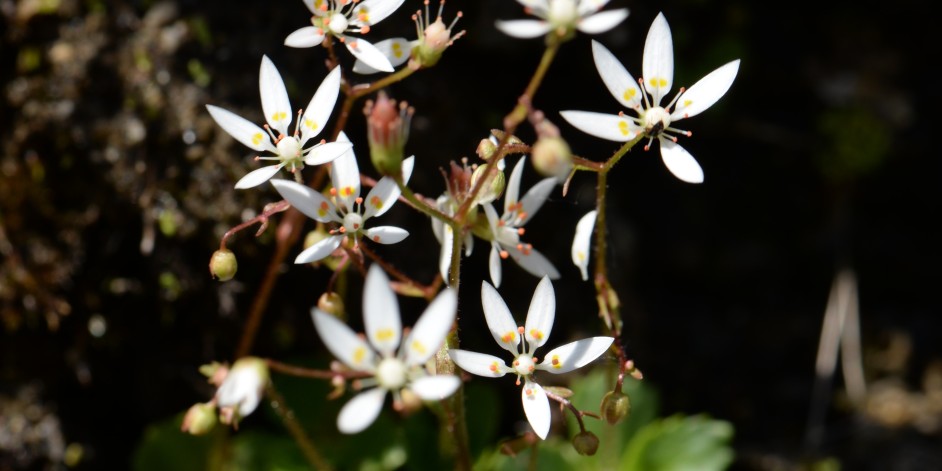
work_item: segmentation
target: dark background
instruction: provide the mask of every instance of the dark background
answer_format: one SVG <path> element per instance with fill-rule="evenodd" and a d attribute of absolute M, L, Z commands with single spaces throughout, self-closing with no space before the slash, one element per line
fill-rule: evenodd
<path fill-rule="evenodd" d="M 638 76 L 645 34 L 657 11 L 664 11 L 674 33 L 675 85 L 687 85 L 735 57 L 743 60 L 736 82 L 718 105 L 680 126 L 694 133 L 681 143 L 702 163 L 707 181 L 697 187 L 669 175 L 656 152 L 632 151 L 609 177 L 610 274 L 624 304 L 626 348 L 661 395 L 661 414 L 706 412 L 736 426 L 737 469 L 796 469 L 809 458 L 835 456 L 846 469 L 942 469 L 942 322 L 938 298 L 940 161 L 931 147 L 940 100 L 932 58 L 939 52 L 924 2 L 767 3 L 699 0 L 645 3 L 614 0 L 611 7 L 631 7 L 631 17 L 610 33 L 595 36 Z M 285 36 L 308 20 L 301 2 L 0 1 L 2 28 L 0 120 L 0 421 L 24 416 L 40 435 L 0 449 L 0 469 L 39 468 L 61 461 L 66 443 L 82 446 L 81 469 L 126 468 L 145 427 L 213 394 L 195 368 L 211 360 L 231 360 L 250 303 L 273 249 L 272 230 L 253 241 L 248 231 L 229 242 L 241 264 L 236 279 L 223 285 L 210 279 L 205 266 L 222 233 L 278 198 L 270 188 L 236 192 L 232 184 L 256 165 L 245 148 L 229 139 L 204 112 L 204 103 L 218 104 L 256 121 L 260 118 L 257 73 L 262 53 L 278 65 L 295 106 L 303 106 L 323 77 L 323 49 L 295 50 L 280 46 Z M 540 58 L 542 42 L 507 38 L 492 27 L 495 18 L 522 18 L 521 7 L 510 0 L 450 1 L 445 16 L 464 10 L 458 29 L 469 30 L 435 67 L 389 89 L 417 109 L 407 151 L 418 156 L 412 188 L 432 197 L 444 190 L 437 168 L 472 152 L 512 107 Z M 850 407 L 837 378 L 822 441 L 810 447 L 805 441 L 820 326 L 832 281 L 839 268 L 854 269 L 858 280 L 865 367 L 870 392 L 863 406 Z M 566 199 L 556 193 L 529 225 L 526 238 L 559 267 L 556 342 L 598 332 L 592 285 L 581 282 L 568 257 L 574 223 L 593 206 L 594 178 L 578 174 Z M 594 69 L 587 35 L 564 45 L 535 99 L 580 156 L 603 161 L 619 146 L 584 135 L 558 118 L 557 110 L 620 111 Z M 325 287 L 327 271 L 286 265 L 266 314 L 254 353 L 279 359 L 322 351 L 306 313 Z M 399 207 L 382 223 L 405 225 L 413 236 L 382 253 L 421 281 L 435 277 L 438 247 L 423 217 Z M 463 264 L 462 327 L 469 349 L 492 351 L 479 310 L 479 280 L 486 278 L 487 245 L 479 240 L 474 254 Z M 523 314 L 537 280 L 505 262 L 502 293 L 515 313 Z M 373 30 L 372 38 L 415 34 L 407 14 L 419 4 L 411 1 Z M 368 175 L 363 120 L 356 112 L 347 129 Z M 403 300 L 403 312 L 419 313 L 423 303 Z M 523 125 L 519 136 L 530 143 L 533 129 Z M 359 280 L 353 279 L 350 298 L 359 299 Z M 89 327 L 107 325 L 100 338 Z M 528 168 L 524 186 L 537 180 Z"/>

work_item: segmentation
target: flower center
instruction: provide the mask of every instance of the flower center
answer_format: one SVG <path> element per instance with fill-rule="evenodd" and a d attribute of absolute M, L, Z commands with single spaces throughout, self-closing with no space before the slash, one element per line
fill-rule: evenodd
<path fill-rule="evenodd" d="M 670 114 L 662 107 L 658 106 L 647 109 L 642 118 L 642 126 L 645 130 L 645 133 L 650 136 L 657 136 L 670 126 L 671 121 Z"/>
<path fill-rule="evenodd" d="M 523 376 L 527 376 L 531 374 L 535 369 L 535 364 L 533 360 L 532 355 L 528 354 L 521 354 L 515 359 L 513 363 L 513 367 L 517 374 Z"/>
<path fill-rule="evenodd" d="M 550 0 L 548 16 L 548 21 L 553 25 L 557 27 L 572 27 L 578 18 L 576 2 L 572 0 Z"/>
<path fill-rule="evenodd" d="M 349 233 L 355 233 L 359 231 L 362 227 L 363 219 L 361 215 L 355 212 L 350 212 L 344 216 L 343 223 L 345 230 Z"/>
<path fill-rule="evenodd" d="M 338 35 L 342 34 L 347 28 L 349 24 L 346 16 L 339 12 L 333 14 L 330 18 L 328 23 L 328 27 L 333 34 Z"/>
<path fill-rule="evenodd" d="M 295 136 L 287 136 L 289 137 L 284 137 L 277 143 L 277 148 L 279 156 L 282 161 L 289 161 L 301 158 L 301 147 L 300 142 Z"/>
<path fill-rule="evenodd" d="M 379 386 L 387 390 L 400 390 L 406 383 L 407 372 L 405 364 L 397 358 L 386 358 L 381 361 L 378 366 L 375 377 Z"/>

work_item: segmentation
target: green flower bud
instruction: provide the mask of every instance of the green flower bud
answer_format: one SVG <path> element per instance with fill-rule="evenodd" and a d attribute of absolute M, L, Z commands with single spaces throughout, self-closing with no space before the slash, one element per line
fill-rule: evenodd
<path fill-rule="evenodd" d="M 554 177 L 561 179 L 566 177 L 573 167 L 571 150 L 566 141 L 560 137 L 540 137 L 532 147 L 531 155 L 534 168 L 542 175 L 546 177 Z"/>
<path fill-rule="evenodd" d="M 180 431 L 194 435 L 202 435 L 212 430 L 218 422 L 215 405 L 208 403 L 196 403 L 187 412 L 184 416 Z"/>
<path fill-rule="evenodd" d="M 492 174 L 484 185 L 477 198 L 477 203 L 480 204 L 490 203 L 500 197 L 506 186 L 505 177 L 504 173 L 499 169 Z M 474 188 L 479 180 L 488 172 L 488 164 L 482 164 L 473 171 L 471 178 L 471 188 Z"/>
<path fill-rule="evenodd" d="M 319 298 L 317 304 L 318 309 L 341 319 L 345 318 L 345 310 L 342 298 L 335 292 L 324 292 Z"/>
<path fill-rule="evenodd" d="M 237 271 L 237 260 L 233 252 L 227 249 L 221 249 L 214 252 L 211 258 L 209 265 L 210 272 L 212 276 L 220 281 L 227 281 L 233 278 Z"/>
<path fill-rule="evenodd" d="M 631 406 L 629 396 L 621 391 L 610 391 L 604 395 L 602 400 L 600 409 L 601 415 L 609 424 L 614 425 L 630 415 Z"/>
<path fill-rule="evenodd" d="M 580 455 L 591 456 L 597 452 L 599 444 L 599 440 L 597 436 L 591 432 L 586 430 L 579 433 L 573 437 L 572 442 L 574 448 Z"/>
<path fill-rule="evenodd" d="M 481 140 L 476 150 L 477 155 L 482 159 L 488 162 L 494 154 L 497 149 L 496 144 L 490 139 L 486 138 Z"/>

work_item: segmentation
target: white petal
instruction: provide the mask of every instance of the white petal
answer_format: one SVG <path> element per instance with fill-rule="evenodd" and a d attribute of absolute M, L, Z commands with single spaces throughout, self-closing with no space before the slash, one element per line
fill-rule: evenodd
<path fill-rule="evenodd" d="M 443 237 L 441 243 L 441 247 L 439 261 L 439 268 L 442 278 L 447 284 L 449 279 L 449 273 L 451 261 L 451 253 L 453 248 L 454 236 L 451 226 L 443 225 Z"/>
<path fill-rule="evenodd" d="M 295 264 L 300 264 L 316 262 L 328 256 L 339 247 L 345 235 L 332 235 L 316 243 L 299 254 L 294 261 Z"/>
<path fill-rule="evenodd" d="M 561 116 L 573 126 L 582 131 L 593 136 L 617 142 L 627 142 L 637 137 L 640 129 L 634 122 L 626 116 L 615 115 L 584 111 L 570 111 L 560 111 Z"/>
<path fill-rule="evenodd" d="M 300 184 L 293 181 L 282 179 L 271 180 L 272 184 L 281 196 L 290 204 L 305 215 L 320 222 L 339 222 L 340 218 L 331 202 L 320 193 L 305 185 Z"/>
<path fill-rule="evenodd" d="M 517 2 L 526 7 L 538 12 L 544 12 L 548 11 L 549 7 L 549 0 L 517 0 Z"/>
<path fill-rule="evenodd" d="M 401 339 L 402 329 L 398 302 L 387 275 L 378 264 L 374 264 L 370 268 L 366 277 L 363 295 L 363 309 L 364 325 L 369 342 L 385 357 L 393 357 Z"/>
<path fill-rule="evenodd" d="M 351 24 L 362 25 L 375 25 L 393 13 L 403 4 L 404 0 L 366 0 L 359 3 L 354 12 L 351 19 Z"/>
<path fill-rule="evenodd" d="M 522 401 L 525 414 L 530 424 L 534 431 L 541 439 L 545 439 L 549 432 L 551 423 L 551 411 L 548 398 L 540 385 L 534 382 L 527 381 L 522 390 Z"/>
<path fill-rule="evenodd" d="M 427 401 L 442 400 L 452 395 L 461 386 L 461 381 L 457 376 L 449 375 L 435 375 L 420 378 L 415 380 L 410 383 L 409 388 L 418 396 L 422 399 Z"/>
<path fill-rule="evenodd" d="M 373 388 L 355 396 L 342 407 L 337 419 L 337 425 L 340 432 L 347 434 L 352 434 L 360 432 L 367 428 L 375 421 L 382 409 L 386 393 L 386 390 L 379 388 Z"/>
<path fill-rule="evenodd" d="M 302 147 L 310 138 L 319 134 L 329 119 L 338 97 L 340 89 L 341 79 L 341 70 L 339 66 L 333 69 L 325 78 L 320 85 L 305 109 L 300 125 L 301 131 L 301 139 Z"/>
<path fill-rule="evenodd" d="M 494 339 L 501 347 L 515 355 L 518 353 L 519 335 L 516 324 L 509 309 L 504 301 L 495 288 L 485 281 L 482 281 L 482 307 L 486 322 L 491 333 Z"/>
<path fill-rule="evenodd" d="M 659 106 L 661 99 L 671 90 L 673 75 L 673 66 L 674 62 L 671 31 L 663 14 L 659 13 L 651 27 L 646 38 L 643 59 L 643 77 L 647 91 L 651 93 L 654 106 Z"/>
<path fill-rule="evenodd" d="M 261 377 L 259 368 L 254 365 L 245 363 L 245 361 L 256 362 L 262 362 L 257 359 L 243 359 L 235 363 L 216 393 L 216 399 L 219 407 L 238 407 L 238 413 L 240 417 L 248 416 L 256 409 L 261 400 L 267 378 Z"/>
<path fill-rule="evenodd" d="M 352 150 L 352 144 L 341 142 L 327 142 L 329 143 L 319 144 L 305 151 L 304 164 L 315 166 L 334 161 L 345 153 Z"/>
<path fill-rule="evenodd" d="M 545 21 L 524 19 L 526 20 L 500 20 L 496 21 L 496 28 L 502 32 L 510 36 L 523 39 L 539 37 L 548 33 L 552 28 L 550 24 Z"/>
<path fill-rule="evenodd" d="M 510 257 L 522 268 L 529 273 L 537 277 L 547 276 L 551 279 L 558 279 L 560 276 L 558 271 L 552 263 L 543 255 L 538 251 L 531 248 L 525 253 L 515 247 L 509 246 L 502 247 L 508 252 Z"/>
<path fill-rule="evenodd" d="M 497 378 L 503 376 L 512 370 L 500 358 L 491 355 L 458 349 L 449 349 L 448 354 L 452 361 L 465 371 L 469 373 L 485 377 Z"/>
<path fill-rule="evenodd" d="M 312 26 L 307 26 L 294 31 L 290 35 L 285 38 L 284 45 L 296 48 L 307 48 L 316 46 L 322 43 L 325 36 L 323 29 Z"/>
<path fill-rule="evenodd" d="M 444 343 L 447 335 L 455 321 L 457 309 L 457 295 L 454 289 L 445 289 L 432 301 L 417 321 L 404 344 L 405 353 L 404 358 L 407 365 L 420 365 L 424 363 L 436 353 Z"/>
<path fill-rule="evenodd" d="M 337 193 L 338 202 L 344 207 L 346 211 L 353 211 L 355 201 L 360 195 L 360 176 L 357 161 L 352 147 L 331 162 L 331 178 L 332 184 Z M 349 142 L 345 134 L 341 133 L 336 142 Z"/>
<path fill-rule="evenodd" d="M 284 83 L 280 74 L 272 62 L 267 56 L 263 56 L 260 72 L 259 85 L 263 111 L 266 120 L 273 129 L 284 135 L 289 135 L 288 129 L 292 120 L 293 114 Z"/>
<path fill-rule="evenodd" d="M 525 213 L 525 217 L 516 222 L 517 227 L 525 224 L 536 214 L 545 202 L 556 185 L 557 179 L 553 177 L 549 177 L 540 181 L 527 192 L 521 201 L 521 207 L 520 212 Z"/>
<path fill-rule="evenodd" d="M 595 65 L 603 81 L 611 94 L 625 107 L 638 110 L 641 106 L 642 92 L 638 83 L 634 78 L 613 54 L 599 42 L 592 40 L 592 48 Z"/>
<path fill-rule="evenodd" d="M 530 303 L 525 326 L 525 333 L 529 348 L 531 353 L 545 343 L 551 332 L 554 323 L 556 306 L 554 290 L 551 282 L 549 278 L 544 276 L 537 285 Z"/>
<path fill-rule="evenodd" d="M 594 14 L 584 18 L 578 23 L 577 28 L 581 32 L 589 34 L 599 34 L 611 30 L 627 18 L 629 14 L 628 9 L 617 9 Z"/>
<path fill-rule="evenodd" d="M 211 105 L 205 105 L 213 119 L 231 136 L 244 145 L 256 151 L 268 151 L 277 154 L 277 150 L 271 142 L 267 133 L 262 128 L 239 116 L 225 109 Z"/>
<path fill-rule="evenodd" d="M 588 278 L 589 250 L 592 236 L 597 214 L 597 210 L 592 210 L 582 217 L 577 224 L 571 251 L 572 261 L 579 269 L 583 280 L 587 282 Z"/>
<path fill-rule="evenodd" d="M 502 280 L 502 269 L 500 253 L 501 249 L 499 245 L 495 242 L 492 242 L 492 246 L 489 255 L 489 273 L 495 287 L 500 287 Z"/>
<path fill-rule="evenodd" d="M 697 115 L 711 106 L 727 92 L 735 79 L 740 65 L 740 60 L 736 59 L 715 70 L 700 80 L 684 92 L 678 101 L 675 109 L 671 116 L 672 122 Z"/>
<path fill-rule="evenodd" d="M 377 183 L 368 193 L 364 202 L 364 218 L 367 218 L 381 215 L 388 211 L 396 202 L 401 193 L 400 189 L 393 178 L 387 177 L 383 177 Z"/>
<path fill-rule="evenodd" d="M 246 189 L 255 187 L 271 179 L 285 164 L 277 164 L 279 165 L 274 165 L 262 167 L 251 172 L 242 177 L 235 185 L 235 189 Z"/>
<path fill-rule="evenodd" d="M 686 182 L 698 184 L 703 182 L 704 176 L 702 169 L 696 160 L 691 154 L 678 144 L 669 139 L 659 137 L 661 157 L 670 172 L 679 179 Z"/>
<path fill-rule="evenodd" d="M 597 11 L 609 2 L 609 0 L 580 0 L 577 9 L 579 16 L 584 16 L 589 13 Z"/>
<path fill-rule="evenodd" d="M 333 355 L 350 368 L 357 371 L 373 372 L 375 368 L 375 354 L 366 342 L 358 336 L 345 324 L 335 317 L 316 308 L 312 308 L 312 317 L 317 333 L 327 348 Z"/>
<path fill-rule="evenodd" d="M 523 169 L 525 158 L 521 158 L 515 165 L 507 182 L 505 190 L 504 203 L 504 214 L 509 214 L 518 201 L 519 199 L 519 190 L 521 182 Z"/>
<path fill-rule="evenodd" d="M 389 60 L 374 46 L 367 41 L 359 38 L 344 36 L 347 49 L 359 60 L 371 67 L 382 72 L 393 72 L 394 70 Z"/>
<path fill-rule="evenodd" d="M 399 243 L 406 238 L 409 234 L 407 230 L 393 226 L 377 226 L 363 231 L 364 235 L 373 242 L 387 245 Z"/>
<path fill-rule="evenodd" d="M 536 368 L 552 373 L 557 374 L 566 373 L 590 363 L 604 353 L 610 347 L 614 340 L 612 337 L 604 337 L 600 336 L 573 342 L 556 348 L 545 354 L 544 359 Z"/>
<path fill-rule="evenodd" d="M 389 61 L 393 67 L 397 67 L 407 61 L 410 57 L 413 44 L 404 38 L 392 38 L 378 42 L 374 45 Z M 373 68 L 361 61 L 357 60 L 352 68 L 353 72 L 360 74 L 372 74 L 380 71 Z"/>

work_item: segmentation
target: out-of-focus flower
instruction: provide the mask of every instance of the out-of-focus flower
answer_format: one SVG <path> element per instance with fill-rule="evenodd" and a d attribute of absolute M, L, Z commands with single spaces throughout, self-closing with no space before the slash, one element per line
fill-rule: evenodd
<path fill-rule="evenodd" d="M 264 360 L 256 357 L 243 357 L 238 360 L 229 368 L 228 373 L 217 390 L 216 397 L 216 402 L 219 409 L 220 421 L 225 424 L 237 424 L 240 419 L 249 415 L 255 410 L 260 402 L 266 386 L 269 380 L 269 374 L 267 365 Z"/>
<path fill-rule="evenodd" d="M 323 141 L 305 149 L 309 140 L 319 134 L 330 116 L 339 94 L 341 76 L 339 66 L 331 71 L 321 84 L 303 114 L 299 113 L 299 119 L 293 134 L 288 135 L 293 113 L 284 83 L 277 69 L 267 56 L 263 56 L 259 83 L 263 111 L 267 123 L 264 130 L 247 120 L 225 109 L 211 105 L 205 105 L 215 121 L 236 140 L 254 150 L 271 152 L 274 156 L 256 157 L 256 160 L 273 160 L 279 163 L 255 170 L 247 174 L 236 183 L 235 188 L 240 189 L 252 188 L 269 180 L 280 170 L 286 167 L 293 173 L 306 165 L 318 165 L 332 161 L 352 147 L 349 143 L 327 143 Z M 272 128 L 279 133 L 274 134 Z"/>
<path fill-rule="evenodd" d="M 526 19 L 522 20 L 498 20 L 496 24 L 498 29 L 508 35 L 519 38 L 533 38 L 545 35 L 552 32 L 561 38 L 568 38 L 572 36 L 575 30 L 588 34 L 598 34 L 612 29 L 624 20 L 629 14 L 628 9 L 620 9 L 598 12 L 610 0 L 516 0 L 526 8 L 527 13 L 537 17 L 537 20 Z"/>
<path fill-rule="evenodd" d="M 312 314 L 317 333 L 330 351 L 351 370 L 372 374 L 369 378 L 360 380 L 360 385 L 377 387 L 359 393 L 344 405 L 337 418 L 338 429 L 343 433 L 351 434 L 360 432 L 373 423 L 381 411 L 387 392 L 392 393 L 394 408 L 400 410 L 404 407 L 403 394 L 407 389 L 425 401 L 442 400 L 455 392 L 460 385 L 460 379 L 452 375 L 429 375 L 422 366 L 441 348 L 456 316 L 457 296 L 453 289 L 445 289 L 429 305 L 404 340 L 397 300 L 386 275 L 377 265 L 372 265 L 367 275 L 364 288 L 363 309 L 366 341 L 336 318 L 314 307 Z"/>
<path fill-rule="evenodd" d="M 371 27 L 390 15 L 401 6 L 404 0 L 304 0 L 304 3 L 313 15 L 311 19 L 312 26 L 303 27 L 291 33 L 285 40 L 285 45 L 297 48 L 313 47 L 322 43 L 328 35 L 335 37 L 344 44 L 355 57 L 373 69 L 385 72 L 393 72 L 393 66 L 380 49 L 364 39 L 347 35 L 346 33 L 367 34 Z"/>
<path fill-rule="evenodd" d="M 394 179 L 390 177 L 382 177 L 363 200 L 360 196 L 360 174 L 352 147 L 333 162 L 331 169 L 331 178 L 333 185 L 328 198 L 307 186 L 292 181 L 277 179 L 272 182 L 279 194 L 293 206 L 307 216 L 323 223 L 335 223 L 340 226 L 330 231 L 331 235 L 301 252 L 294 261 L 299 264 L 318 261 L 326 257 L 339 247 L 344 238 L 350 237 L 357 241 L 363 236 L 375 243 L 392 244 L 400 242 L 410 234 L 405 229 L 392 226 L 365 228 L 367 219 L 384 214 L 395 204 L 401 192 Z M 414 157 L 409 157 L 402 162 L 402 173 L 404 182 L 408 182 L 414 166 Z M 342 132 L 337 141 L 346 142 L 347 138 Z"/>
<path fill-rule="evenodd" d="M 663 14 L 659 14 L 653 22 L 646 39 L 643 58 L 643 77 L 636 81 L 610 51 L 594 40 L 592 46 L 595 63 L 602 79 L 612 95 L 624 106 L 633 110 L 638 114 L 637 118 L 626 116 L 623 112 L 616 115 L 583 111 L 562 111 L 561 115 L 571 124 L 582 131 L 597 137 L 618 142 L 628 142 L 643 134 L 649 138 L 645 150 L 649 150 L 651 141 L 656 138 L 659 142 L 662 159 L 668 169 L 680 180 L 691 183 L 702 183 L 703 171 L 693 156 L 677 143 L 676 134 L 691 136 L 690 132 L 672 127 L 672 123 L 698 114 L 710 107 L 728 91 L 738 72 L 740 60 L 734 60 L 720 67 L 704 77 L 688 89 L 681 88 L 675 98 L 662 107 L 660 102 L 672 88 L 674 64 L 671 31 Z"/>
<path fill-rule="evenodd" d="M 487 281 L 482 282 L 482 305 L 486 322 L 495 341 L 515 357 L 510 366 L 498 357 L 486 354 L 451 348 L 448 354 L 457 365 L 469 373 L 490 378 L 501 377 L 508 373 L 516 374 L 518 386 L 523 378 L 522 402 L 525 414 L 534 431 L 541 439 L 545 439 L 550 429 L 551 415 L 548 397 L 536 379 L 534 373 L 539 370 L 555 374 L 562 374 L 584 366 L 603 354 L 615 340 L 611 337 L 596 337 L 575 341 L 549 351 L 541 362 L 534 356 L 536 349 L 545 344 L 551 332 L 555 318 L 555 295 L 550 279 L 544 276 L 539 283 L 532 298 L 524 326 L 516 327 L 509 309 L 497 291 Z"/>

